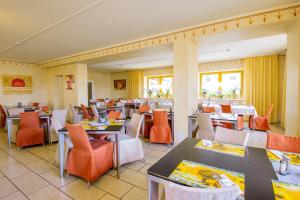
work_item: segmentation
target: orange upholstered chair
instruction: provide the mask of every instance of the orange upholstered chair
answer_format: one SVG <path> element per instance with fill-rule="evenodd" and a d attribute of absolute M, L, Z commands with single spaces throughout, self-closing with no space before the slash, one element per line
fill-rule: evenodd
<path fill-rule="evenodd" d="M 121 112 L 116 111 L 112 110 L 113 111 L 110 111 L 108 115 L 108 119 L 112 119 L 116 120 L 121 118 Z"/>
<path fill-rule="evenodd" d="M 89 183 L 96 180 L 100 176 L 106 172 L 113 167 L 113 143 L 103 140 L 89 140 L 87 134 L 81 125 L 72 125 L 66 124 L 66 127 L 68 130 L 70 138 L 73 144 L 73 148 L 72 148 L 68 157 L 67 164 L 67 170 L 68 174 L 71 174 L 82 177 Z"/>
<path fill-rule="evenodd" d="M 108 107 L 113 107 L 115 103 L 114 100 L 110 100 L 106 105 Z"/>
<path fill-rule="evenodd" d="M 41 129 L 39 118 L 39 113 L 37 112 L 26 112 L 24 113 L 20 113 L 20 124 L 19 129 L 17 133 L 16 142 L 17 147 L 21 147 L 39 144 L 43 144 L 44 142 L 44 131 L 42 127 Z"/>
<path fill-rule="evenodd" d="M 288 136 L 280 134 L 274 133 L 268 133 L 267 142 L 267 148 L 270 149 L 282 151 L 289 152 L 300 153 L 300 137 L 296 137 Z"/>
<path fill-rule="evenodd" d="M 33 108 L 38 108 L 39 104 L 38 102 L 33 102 L 32 105 Z"/>
<path fill-rule="evenodd" d="M 49 111 L 49 107 L 47 106 L 44 106 L 40 107 L 40 110 L 44 112 L 48 112 Z"/>
<path fill-rule="evenodd" d="M 237 122 L 237 128 L 238 130 L 242 130 L 244 127 L 243 115 L 238 115 Z M 231 105 L 227 104 L 221 104 L 221 107 L 222 113 L 232 113 L 232 109 Z M 222 123 L 224 124 L 226 128 L 232 129 L 233 127 L 234 126 L 230 123 Z"/>
<path fill-rule="evenodd" d="M 81 103 L 81 107 L 83 114 L 83 119 L 87 119 L 88 120 L 92 119 L 92 116 L 90 116 L 86 107 L 82 104 Z"/>
<path fill-rule="evenodd" d="M 249 121 L 249 128 L 255 128 L 256 130 L 267 131 L 265 130 L 270 130 L 269 122 L 269 118 L 271 114 L 273 108 L 273 104 L 271 104 L 268 109 L 264 116 L 257 116 L 256 115 L 255 120 L 253 120 L 253 117 L 254 116 L 250 116 Z M 254 123 L 253 125 L 253 121 L 254 121 Z"/>
<path fill-rule="evenodd" d="M 153 125 L 150 132 L 150 142 L 155 143 L 162 143 L 167 144 L 169 145 L 172 141 L 171 129 L 170 128 L 168 122 L 168 116 L 166 111 L 154 111 L 153 114 Z"/>
<path fill-rule="evenodd" d="M 140 113 L 149 112 L 150 110 L 150 106 L 148 105 L 140 105 L 139 107 L 139 111 Z"/>
<path fill-rule="evenodd" d="M 0 113 L 1 117 L 0 122 L 0 128 L 4 128 L 6 123 L 6 114 L 4 110 L 2 105 L 0 105 Z"/>
<path fill-rule="evenodd" d="M 202 109 L 203 113 L 212 113 L 216 112 L 215 107 L 203 107 Z"/>

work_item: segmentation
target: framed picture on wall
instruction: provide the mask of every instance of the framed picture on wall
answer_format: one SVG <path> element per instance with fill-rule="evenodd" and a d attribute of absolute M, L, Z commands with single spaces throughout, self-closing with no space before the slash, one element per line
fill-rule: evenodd
<path fill-rule="evenodd" d="M 119 90 L 126 90 L 126 79 L 122 79 L 118 80 L 114 80 L 114 89 Z"/>
<path fill-rule="evenodd" d="M 74 75 L 65 75 L 66 87 L 66 89 L 71 90 L 75 87 L 74 86 L 75 80 Z"/>
<path fill-rule="evenodd" d="M 3 93 L 4 94 L 32 94 L 32 76 L 22 75 L 2 75 Z"/>

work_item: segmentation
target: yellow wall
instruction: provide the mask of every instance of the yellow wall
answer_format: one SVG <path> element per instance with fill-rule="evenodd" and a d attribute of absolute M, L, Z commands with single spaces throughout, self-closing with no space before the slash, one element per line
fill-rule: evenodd
<path fill-rule="evenodd" d="M 75 80 L 74 89 L 70 90 L 65 89 L 66 86 L 64 84 L 63 95 L 64 107 L 67 108 L 71 104 L 77 105 L 82 104 L 88 105 L 86 104 L 88 103 L 87 96 L 87 66 L 84 64 L 67 64 L 69 65 L 64 65 L 55 67 L 48 69 L 48 100 L 50 105 L 53 105 L 54 100 L 55 96 L 55 90 L 56 90 L 54 82 L 55 80 L 55 76 L 62 76 L 69 75 L 73 75 L 75 76 Z"/>
<path fill-rule="evenodd" d="M 94 71 L 90 71 L 89 69 L 88 74 L 88 81 L 89 81 L 93 82 L 94 90 L 94 98 L 111 98 L 111 88 L 112 86 L 111 73 L 106 73 Z"/>
<path fill-rule="evenodd" d="M 9 105 L 14 105 L 18 103 L 16 102 L 22 102 L 23 104 L 27 104 L 30 102 L 36 102 L 47 103 L 47 89 L 46 70 L 38 69 L 37 65 L 23 63 L 0 60 L 0 104 Z M 32 76 L 33 86 L 32 94 L 9 95 L 5 95 L 3 94 L 2 83 L 2 76 L 3 74 L 14 75 L 28 75 Z"/>

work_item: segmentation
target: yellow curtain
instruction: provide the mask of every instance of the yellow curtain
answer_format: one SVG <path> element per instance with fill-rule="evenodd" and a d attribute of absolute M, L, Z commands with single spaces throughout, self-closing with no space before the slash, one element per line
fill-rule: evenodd
<path fill-rule="evenodd" d="M 270 118 L 270 122 L 274 123 L 278 122 L 277 110 L 278 108 L 278 78 L 279 64 L 277 55 L 270 56 L 264 56 L 248 58 L 245 59 L 245 82 L 246 86 L 245 88 L 246 96 L 246 100 L 247 104 L 253 105 L 256 109 L 259 115 L 264 115 L 270 105 L 273 104 L 273 110 Z"/>
<path fill-rule="evenodd" d="M 282 98 L 281 96 L 282 100 L 281 115 L 281 117 L 280 124 L 283 129 L 285 129 L 285 118 L 286 114 L 285 116 L 286 110 L 286 69 L 287 69 L 285 65 L 284 70 L 283 81 L 283 85 Z"/>
<path fill-rule="evenodd" d="M 141 94 L 142 78 L 142 72 L 143 71 L 139 70 L 128 71 L 128 97 L 131 98 L 141 98 Z"/>

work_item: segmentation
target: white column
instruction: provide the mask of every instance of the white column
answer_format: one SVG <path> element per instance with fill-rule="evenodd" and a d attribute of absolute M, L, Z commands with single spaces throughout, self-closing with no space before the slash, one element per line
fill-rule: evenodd
<path fill-rule="evenodd" d="M 285 133 L 288 135 L 296 135 L 300 136 L 300 18 L 298 20 L 289 26 L 288 33 L 287 51 L 286 60 L 287 73 L 286 90 L 286 129 Z"/>
<path fill-rule="evenodd" d="M 173 49 L 174 55 L 174 91 L 174 125 L 175 133 L 174 137 L 175 139 L 175 143 L 178 143 L 188 136 L 188 116 L 194 112 L 197 108 L 198 88 L 198 55 L 197 51 L 198 47 L 198 41 L 194 38 L 187 38 L 183 39 L 175 40 Z"/>

